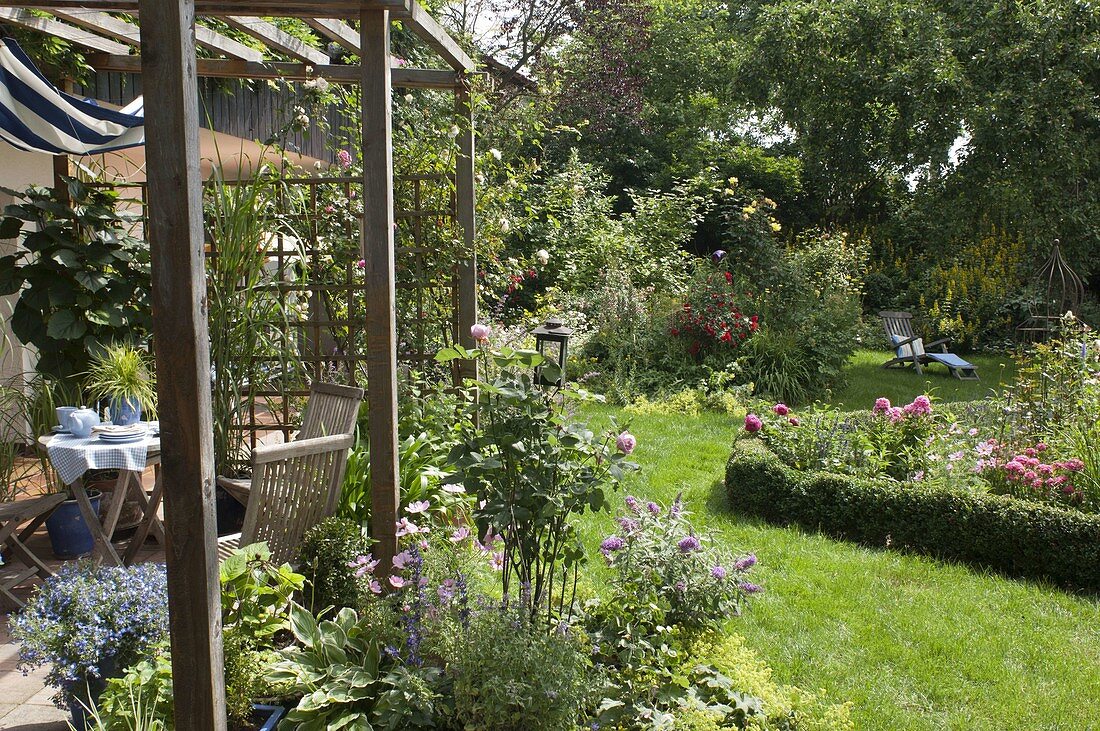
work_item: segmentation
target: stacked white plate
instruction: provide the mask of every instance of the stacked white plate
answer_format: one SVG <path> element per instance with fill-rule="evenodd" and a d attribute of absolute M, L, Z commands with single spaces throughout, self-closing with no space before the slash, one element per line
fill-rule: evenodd
<path fill-rule="evenodd" d="M 136 424 L 131 426 L 102 425 L 95 428 L 99 440 L 108 443 L 122 443 L 140 440 L 145 438 L 147 434 L 147 425 L 143 424 Z"/>

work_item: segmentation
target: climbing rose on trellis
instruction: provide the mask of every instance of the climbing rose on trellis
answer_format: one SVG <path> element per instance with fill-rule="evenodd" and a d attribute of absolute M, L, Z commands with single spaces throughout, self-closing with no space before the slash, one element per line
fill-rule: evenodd
<path fill-rule="evenodd" d="M 693 356 L 701 357 L 708 352 L 717 352 L 737 349 L 757 331 L 759 323 L 758 315 L 743 313 L 740 303 L 749 297 L 738 291 L 733 276 L 727 271 L 716 270 L 701 280 L 697 278 L 680 310 L 673 317 L 669 334 L 685 339 Z"/>

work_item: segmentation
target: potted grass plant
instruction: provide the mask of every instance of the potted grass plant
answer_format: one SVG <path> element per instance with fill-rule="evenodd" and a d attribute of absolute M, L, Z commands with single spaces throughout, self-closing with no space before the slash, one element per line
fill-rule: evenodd
<path fill-rule="evenodd" d="M 107 401 L 112 423 L 123 426 L 134 424 L 141 420 L 143 411 L 155 416 L 156 394 L 155 379 L 149 358 L 144 352 L 129 344 L 108 345 L 93 358 L 86 380 L 86 387 L 96 398 Z"/>

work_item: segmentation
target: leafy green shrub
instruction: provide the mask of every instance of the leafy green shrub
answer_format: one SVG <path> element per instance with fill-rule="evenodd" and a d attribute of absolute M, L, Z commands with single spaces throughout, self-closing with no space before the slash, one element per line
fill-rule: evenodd
<path fill-rule="evenodd" d="M 255 646 L 270 646 L 273 637 L 281 630 L 287 628 L 287 610 L 296 592 L 300 592 L 304 586 L 304 577 L 294 572 L 288 564 L 279 564 L 271 560 L 271 554 L 266 544 L 259 543 L 241 547 L 222 561 L 219 574 L 221 589 L 222 621 L 225 628 L 239 630 L 244 638 Z"/>
<path fill-rule="evenodd" d="M 563 626 L 559 631 L 547 632 L 544 626 L 532 620 L 522 607 L 514 605 L 510 608 L 489 608 L 473 613 L 463 642 L 459 642 L 448 669 L 454 675 L 454 697 L 457 723 L 467 731 L 513 731 L 518 728 L 533 731 L 573 731 L 588 699 L 591 662 L 580 634 Z"/>
<path fill-rule="evenodd" d="M 316 615 L 334 608 L 338 610 L 346 607 L 357 608 L 362 598 L 363 583 L 356 575 L 352 565 L 359 556 L 367 553 L 367 541 L 358 525 L 346 519 L 334 517 L 324 520 L 306 533 L 298 553 L 299 569 L 305 578 L 304 598 L 306 608 Z"/>
<path fill-rule="evenodd" d="M 726 487 L 732 509 L 782 525 L 790 524 L 874 546 L 887 546 L 990 568 L 1014 576 L 1048 579 L 1058 584 L 1090 591 L 1100 591 L 1100 517 L 1014 498 L 937 487 L 790 469 L 760 441 L 738 441 L 726 469 Z"/>
<path fill-rule="evenodd" d="M 12 192 L 24 201 L 7 207 L 0 228 L 0 239 L 20 238 L 20 252 L 0 258 L 0 295 L 19 294 L 10 321 L 12 332 L 23 342 L 37 348 L 37 372 L 59 381 L 87 371 L 91 353 L 98 352 L 106 345 L 127 340 L 139 341 L 147 336 L 151 323 L 149 296 L 151 284 L 148 244 L 133 237 L 129 230 L 138 218 L 117 212 L 118 193 L 106 188 L 92 188 L 73 178 L 64 178 L 72 203 L 61 203 L 51 189 L 33 186 L 21 194 Z"/>
<path fill-rule="evenodd" d="M 860 324 L 862 280 L 868 249 L 865 239 L 842 232 L 811 231 L 802 234 L 783 250 L 777 262 L 754 282 L 762 334 L 768 336 L 751 350 L 747 350 L 744 366 L 746 378 L 759 385 L 757 393 L 793 403 L 806 403 L 820 391 L 837 385 L 843 377 L 843 368 L 856 347 Z"/>
<path fill-rule="evenodd" d="M 477 498 L 479 505 L 474 517 L 478 536 L 500 536 L 503 544 L 500 554 L 502 596 L 516 599 L 534 615 L 549 617 L 563 609 L 585 555 L 582 542 L 572 520 L 575 515 L 609 509 L 608 494 L 629 470 L 637 467 L 626 459 L 636 444 L 633 437 L 615 427 L 598 434 L 568 417 L 561 393 L 534 383 L 533 370 L 538 366 L 546 379 L 557 379 L 556 366 L 537 353 L 507 349 L 492 352 L 483 342 L 478 351 L 469 351 L 458 346 L 439 352 L 437 360 L 479 359 L 484 379 L 477 382 L 479 427 L 466 429 L 463 440 L 450 453 L 457 471 L 447 481 Z"/>

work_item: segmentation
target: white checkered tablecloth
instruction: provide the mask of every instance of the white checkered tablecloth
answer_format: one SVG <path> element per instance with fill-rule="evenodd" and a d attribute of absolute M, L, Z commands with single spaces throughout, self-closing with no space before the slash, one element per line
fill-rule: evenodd
<path fill-rule="evenodd" d="M 93 433 L 90 437 L 84 438 L 61 434 L 53 436 L 48 445 L 48 454 L 50 461 L 63 483 L 69 486 L 90 469 L 110 469 L 140 472 L 146 468 L 149 448 L 154 445 L 159 449 L 160 438 L 150 433 L 145 439 L 122 443 L 108 443 L 98 439 L 98 433 Z"/>

